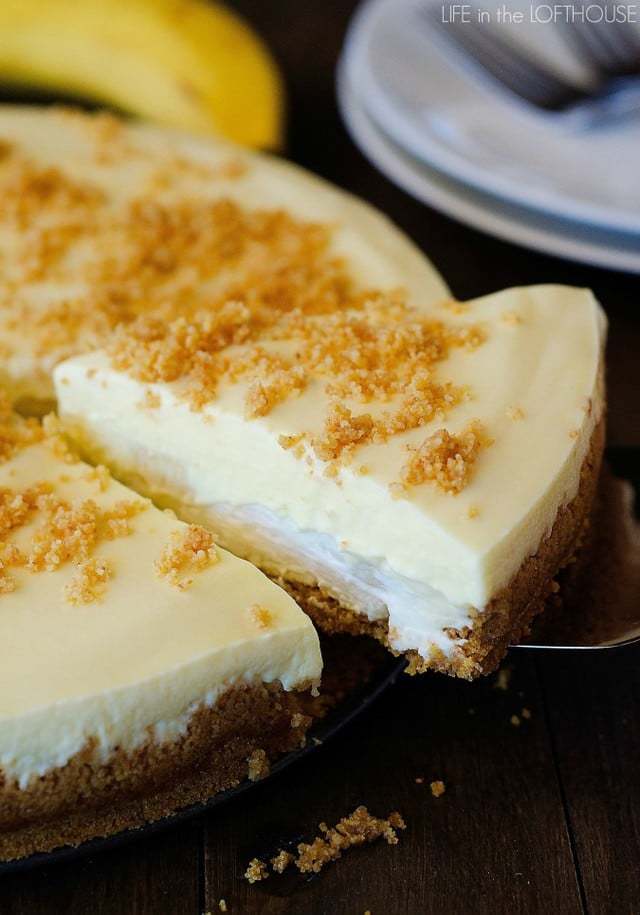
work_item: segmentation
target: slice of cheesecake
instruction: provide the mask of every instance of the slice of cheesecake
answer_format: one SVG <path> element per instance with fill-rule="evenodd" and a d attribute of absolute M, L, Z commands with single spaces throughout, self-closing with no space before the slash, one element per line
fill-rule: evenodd
<path fill-rule="evenodd" d="M 40 412 L 52 406 L 51 370 L 61 359 L 99 346 L 117 324 L 133 320 L 139 313 L 153 313 L 166 320 L 200 309 L 216 311 L 230 299 L 240 300 L 255 324 L 274 311 L 347 306 L 368 290 L 403 286 L 411 299 L 421 303 L 441 300 L 449 295 L 444 283 L 422 253 L 382 215 L 350 195 L 283 161 L 237 149 L 223 142 L 188 136 L 142 124 L 125 123 L 111 116 L 0 105 L 0 380 L 23 409 Z"/>
<path fill-rule="evenodd" d="M 54 373 L 60 413 L 72 436 L 94 460 L 104 462 L 132 486 L 187 519 L 216 531 L 223 546 L 255 563 L 287 587 L 326 631 L 372 632 L 397 652 L 408 652 L 414 669 L 436 668 L 470 678 L 495 667 L 510 643 L 520 638 L 554 586 L 554 576 L 574 555 L 589 519 L 603 445 L 603 314 L 590 292 L 558 285 L 509 290 L 466 303 L 414 307 L 401 293 L 375 292 L 348 308 L 298 309 L 252 325 L 248 342 L 238 330 L 246 314 L 236 301 L 218 312 L 171 323 L 143 319 L 120 331 L 106 349 L 65 362 Z"/>
<path fill-rule="evenodd" d="M 4 407 L 0 419 L 0 861 L 137 825 L 228 788 L 279 753 L 301 745 L 309 719 L 301 714 L 293 692 L 317 684 L 321 670 L 319 642 L 312 624 L 286 593 L 252 566 L 217 547 L 208 531 L 184 524 L 113 480 L 104 467 L 93 468 L 75 459 L 56 430 L 19 419 Z"/>

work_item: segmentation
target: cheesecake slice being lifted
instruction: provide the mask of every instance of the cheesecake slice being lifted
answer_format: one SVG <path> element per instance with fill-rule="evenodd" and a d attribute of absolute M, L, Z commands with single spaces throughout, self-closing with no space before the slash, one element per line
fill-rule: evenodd
<path fill-rule="evenodd" d="M 215 530 L 224 546 L 255 563 L 292 592 L 323 629 L 373 633 L 395 651 L 408 653 L 414 669 L 436 668 L 470 678 L 495 667 L 510 643 L 520 638 L 554 586 L 554 576 L 574 556 L 589 520 L 603 443 L 602 353 L 605 318 L 590 292 L 566 287 L 541 286 L 509 290 L 470 302 L 418 307 L 401 294 L 373 290 L 347 308 L 317 308 L 265 315 L 253 322 L 243 302 L 231 301 L 217 312 L 167 323 L 144 318 L 119 331 L 106 349 L 62 363 L 55 374 L 60 415 L 81 448 L 136 488 L 191 521 Z"/>
<path fill-rule="evenodd" d="M 300 713 L 294 692 L 317 684 L 321 670 L 319 642 L 312 624 L 288 595 L 254 567 L 217 547 L 210 532 L 178 521 L 112 479 L 104 467 L 93 468 L 75 458 L 49 419 L 44 426 L 19 418 L 3 405 L 0 417 L 0 861 L 138 825 L 215 794 L 245 778 L 252 764 L 301 745 L 309 719 Z"/>

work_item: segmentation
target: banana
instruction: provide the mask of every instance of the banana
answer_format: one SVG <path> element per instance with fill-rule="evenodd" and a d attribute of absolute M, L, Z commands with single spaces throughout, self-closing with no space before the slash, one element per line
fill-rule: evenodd
<path fill-rule="evenodd" d="M 282 141 L 283 91 L 279 72 L 267 48 L 245 22 L 223 6 L 203 0 L 0 0 L 0 79 L 6 83 L 32 86 L 81 96 L 163 124 L 200 133 L 215 133 L 247 146 L 277 149 Z"/>

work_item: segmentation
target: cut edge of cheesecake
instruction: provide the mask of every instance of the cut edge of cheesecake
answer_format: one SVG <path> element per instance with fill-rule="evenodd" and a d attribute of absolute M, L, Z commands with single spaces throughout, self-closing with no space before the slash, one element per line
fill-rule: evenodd
<path fill-rule="evenodd" d="M 4 406 L 0 418 L 0 609 L 0 643 L 6 653 L 0 674 L 0 859 L 8 860 L 140 825 L 268 771 L 271 759 L 303 745 L 311 718 L 304 712 L 304 694 L 319 684 L 322 664 L 318 638 L 312 623 L 289 596 L 255 568 L 216 546 L 211 536 L 158 509 L 111 478 L 105 468 L 93 468 L 76 458 L 52 418 L 43 424 L 23 420 Z"/>
<path fill-rule="evenodd" d="M 222 529 L 227 547 L 261 567 L 295 596 L 320 628 L 330 631 L 366 632 L 375 635 L 395 653 L 408 654 L 412 672 L 436 669 L 471 679 L 496 667 L 509 644 L 520 639 L 554 585 L 554 577 L 579 547 L 590 513 L 603 449 L 604 427 L 604 390 L 602 361 L 605 321 L 597 303 L 587 291 L 551 286 L 507 291 L 460 306 L 460 313 L 492 318 L 494 324 L 486 336 L 500 338 L 471 372 L 477 375 L 502 358 L 518 396 L 533 389 L 532 402 L 508 408 L 505 392 L 484 378 L 477 384 L 481 394 L 450 413 L 456 429 L 464 428 L 458 412 L 481 413 L 485 401 L 493 407 L 488 429 L 498 438 L 478 460 L 479 470 L 466 491 L 442 496 L 430 486 L 418 486 L 398 501 L 387 494 L 389 531 L 407 531 L 403 520 L 416 521 L 428 531 L 432 507 L 450 526 L 439 535 L 447 550 L 453 542 L 461 564 L 448 576 L 454 587 L 466 588 L 465 576 L 473 572 L 479 588 L 486 587 L 486 599 L 458 601 L 427 582 L 421 593 L 437 612 L 419 645 L 411 642 L 411 626 L 425 621 L 418 611 L 409 621 L 408 636 L 400 632 L 373 587 L 361 589 L 357 606 L 347 588 L 322 578 L 304 558 L 308 544 L 337 565 L 338 576 L 384 574 L 390 580 L 386 558 L 376 566 L 363 554 L 349 567 L 334 544 L 352 534 L 335 523 L 330 538 L 286 517 L 274 528 L 273 556 L 264 548 L 269 531 L 254 502 L 273 489 L 293 509 L 300 507 L 286 491 L 297 492 L 299 469 L 286 450 L 276 448 L 280 479 L 274 475 L 275 462 L 261 465 L 260 439 L 297 431 L 290 423 L 309 420 L 303 397 L 277 408 L 267 418 L 242 418 L 242 399 L 214 401 L 200 412 L 181 399 L 179 383 L 136 382 L 127 371 L 114 368 L 106 354 L 98 353 L 64 363 L 54 373 L 61 415 L 70 434 L 92 459 L 108 463 L 115 473 L 160 504 L 170 505 L 182 517 Z M 315 461 L 305 511 L 313 519 L 314 505 L 338 515 L 345 505 L 355 506 L 350 523 L 355 531 L 362 518 L 370 531 L 381 526 L 367 492 L 378 498 L 384 487 L 370 490 L 371 473 L 362 482 L 351 463 L 327 479 L 327 462 Z M 225 530 L 226 521 L 239 525 L 233 499 L 198 486 L 207 474 L 207 460 L 231 468 L 225 482 L 232 488 L 235 476 L 246 476 L 247 453 L 253 462 L 242 523 L 244 542 Z M 483 585 L 484 564 L 495 545 L 508 558 L 510 571 Z M 301 551 L 296 562 L 276 560 L 284 535 L 298 537 Z M 516 503 L 513 518 L 497 524 L 491 517 L 494 496 Z M 503 457 L 524 452 L 535 454 L 523 470 Z M 230 443 L 236 427 L 248 432 L 243 451 Z M 528 486 L 544 509 L 529 504 L 518 491 Z M 531 379 L 519 364 L 528 357 L 534 360 Z M 457 364 L 462 372 L 476 356 L 465 354 Z M 549 449 L 559 468 L 538 459 Z M 527 329 L 515 348 L 507 335 Z M 424 553 L 405 551 L 417 568 Z M 398 591 L 412 583 L 396 573 Z M 504 491 L 495 488 L 514 473 L 514 479 Z M 513 301 L 521 308 L 519 315 L 506 309 Z M 470 554 L 478 566 L 463 565 Z M 574 370 L 567 376 L 566 365 L 574 361 Z M 392 444 L 373 445 L 383 452 Z M 474 523 L 479 502 L 481 519 Z"/>

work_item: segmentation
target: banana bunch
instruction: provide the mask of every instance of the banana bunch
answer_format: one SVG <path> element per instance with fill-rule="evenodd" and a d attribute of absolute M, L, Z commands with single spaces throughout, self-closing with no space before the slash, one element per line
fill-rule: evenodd
<path fill-rule="evenodd" d="M 0 0 L 0 81 L 74 94 L 166 125 L 202 133 L 215 133 L 247 146 L 277 149 L 281 142 L 283 90 L 278 70 L 266 47 L 245 22 L 223 6 L 203 0 Z"/>

